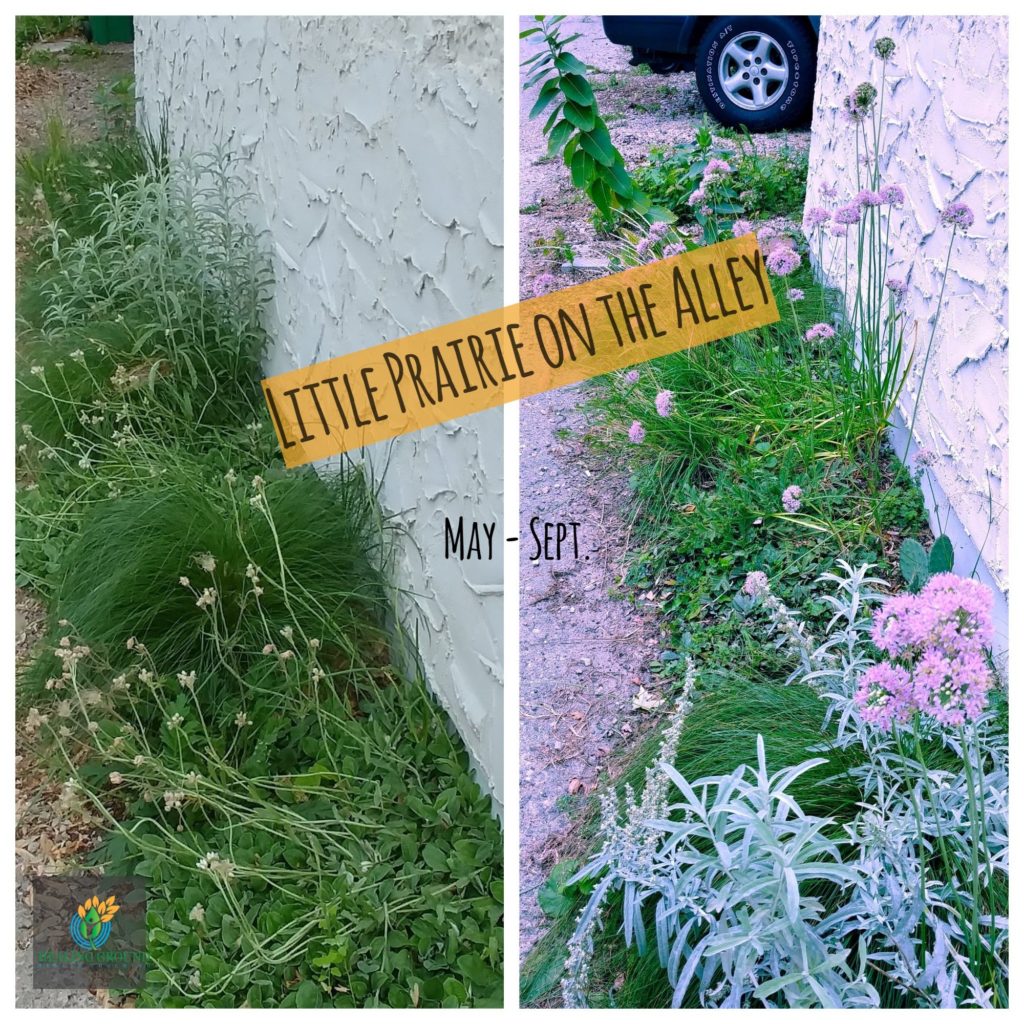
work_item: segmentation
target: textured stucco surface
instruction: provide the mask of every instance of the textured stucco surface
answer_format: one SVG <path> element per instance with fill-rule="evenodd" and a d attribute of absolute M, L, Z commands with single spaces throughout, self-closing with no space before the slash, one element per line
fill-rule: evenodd
<path fill-rule="evenodd" d="M 1005 599 L 1009 590 L 1008 440 L 1008 21 L 1001 17 L 826 17 L 822 19 L 807 204 L 821 206 L 821 185 L 837 185 L 840 203 L 857 192 L 855 134 L 841 112 L 841 97 L 865 80 L 879 86 L 881 63 L 870 51 L 875 39 L 889 35 L 897 45 L 887 69 L 880 153 L 883 181 L 902 185 L 908 203 L 891 215 L 891 273 L 908 282 L 909 339 L 918 346 L 897 419 L 908 423 L 920 389 L 920 404 L 913 430 L 915 442 L 936 452 L 935 477 L 956 519 L 949 532 L 960 534 L 958 569 L 971 572 L 980 547 L 983 573 L 1003 593 L 1004 607 L 996 613 L 1005 623 Z M 950 230 L 939 224 L 942 207 L 951 200 L 963 200 L 975 210 L 975 223 L 954 245 L 938 329 L 928 367 L 922 378 L 923 358 L 942 283 Z M 831 280 L 840 285 L 843 271 L 840 259 Z"/>
<path fill-rule="evenodd" d="M 143 117 L 155 124 L 166 110 L 173 146 L 194 153 L 222 145 L 234 155 L 257 198 L 248 214 L 267 234 L 277 276 L 269 327 L 275 342 L 266 370 L 277 373 L 502 306 L 502 29 L 500 17 L 136 17 L 136 72 Z M 502 409 L 496 409 L 376 446 L 367 455 L 383 481 L 382 502 L 405 526 L 398 580 L 408 593 L 403 614 L 416 636 L 429 680 L 466 741 L 481 776 L 500 806 L 502 795 L 502 548 L 491 561 L 465 562 L 444 559 L 444 516 L 500 523 L 502 495 Z"/>

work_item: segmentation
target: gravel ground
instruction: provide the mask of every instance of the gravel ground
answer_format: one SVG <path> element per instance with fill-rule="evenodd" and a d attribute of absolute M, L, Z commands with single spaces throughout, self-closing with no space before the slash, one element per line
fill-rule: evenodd
<path fill-rule="evenodd" d="M 581 408 L 587 383 L 526 399 L 520 405 L 521 463 L 521 706 L 520 710 L 521 954 L 524 958 L 546 929 L 546 919 L 537 902 L 537 891 L 558 859 L 578 852 L 571 819 L 564 809 L 576 794 L 593 792 L 602 769 L 614 772 L 625 750 L 656 724 L 657 718 L 632 708 L 639 685 L 658 691 L 646 668 L 658 655 L 660 635 L 655 605 L 632 606 L 620 584 L 628 554 L 630 498 L 626 468 L 595 452 L 583 439 L 589 425 Z M 597 16 L 568 17 L 559 25 L 563 36 L 581 33 L 570 49 L 593 69 L 590 78 L 613 139 L 631 168 L 645 160 L 652 148 L 692 140 L 704 115 L 692 73 L 658 77 L 628 64 L 629 50 L 607 42 Z M 574 251 L 576 262 L 601 259 L 603 248 L 592 227 L 590 202 L 573 188 L 561 160 L 548 158 L 542 118 L 528 120 L 537 87 L 520 96 L 520 267 L 522 296 L 534 295 L 534 280 L 542 273 L 555 273 L 560 288 L 577 282 L 573 274 L 560 271 L 542 247 L 560 229 Z M 579 521 L 580 561 L 531 563 L 530 517 Z M 758 138 L 759 148 L 808 145 L 810 132 L 799 131 Z M 540 44 L 535 36 L 522 41 L 521 58 L 532 56 Z"/>
<path fill-rule="evenodd" d="M 616 746 L 650 727 L 650 715 L 633 710 L 632 701 L 640 685 L 654 689 L 645 667 L 658 655 L 658 628 L 652 616 L 626 602 L 619 585 L 628 544 L 628 526 L 622 514 L 629 501 L 626 474 L 588 448 L 583 436 L 587 425 L 580 407 L 583 395 L 580 384 L 527 399 L 520 406 L 521 553 L 520 833 L 521 837 L 520 952 L 524 957 L 545 931 L 545 918 L 536 901 L 537 891 L 571 840 L 571 822 L 563 807 L 593 791 Z M 530 561 L 536 548 L 528 528 L 534 515 L 547 522 L 578 522 L 579 559 Z"/>
<path fill-rule="evenodd" d="M 649 715 L 633 710 L 632 701 L 640 686 L 653 687 L 645 668 L 658 652 L 658 628 L 651 615 L 628 604 L 619 585 L 628 548 L 628 481 L 624 470 L 593 451 L 584 441 L 587 422 L 581 409 L 586 383 L 525 399 L 520 405 L 521 575 L 520 833 L 521 837 L 520 953 L 524 957 L 544 932 L 547 921 L 537 902 L 537 891 L 571 842 L 571 820 L 563 808 L 594 790 L 615 749 L 650 727 Z M 590 207 L 573 193 L 560 164 L 543 160 L 546 147 L 538 123 L 525 120 L 533 99 L 524 96 L 521 129 L 521 206 L 539 205 L 540 214 L 521 217 L 523 294 L 532 294 L 532 279 L 551 265 L 536 255 L 535 239 L 561 226 L 579 254 L 586 254 L 585 240 L 590 232 Z M 533 515 L 544 521 L 578 521 L 579 560 L 530 561 L 536 549 L 528 527 Z M 618 50 L 602 38 L 596 18 L 568 18 L 565 33 L 584 30 L 588 36 L 574 44 L 578 56 L 609 71 L 626 63 Z"/>

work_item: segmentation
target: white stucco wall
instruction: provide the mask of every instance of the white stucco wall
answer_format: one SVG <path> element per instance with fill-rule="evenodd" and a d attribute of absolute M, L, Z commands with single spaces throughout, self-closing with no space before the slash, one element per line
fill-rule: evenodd
<path fill-rule="evenodd" d="M 947 527 L 958 553 L 957 571 L 970 573 L 981 551 L 980 575 L 998 590 L 997 631 L 1006 639 L 1006 601 L 1009 589 L 1008 441 L 1008 19 L 966 16 L 888 17 L 823 17 L 821 30 L 808 188 L 808 205 L 835 205 L 821 201 L 821 185 L 836 184 L 841 204 L 857 192 L 854 131 L 842 113 L 841 98 L 864 80 L 879 86 L 881 64 L 870 49 L 877 38 L 891 36 L 897 48 L 887 67 L 880 163 L 885 181 L 903 186 L 908 203 L 891 215 L 892 273 L 910 283 L 906 306 L 912 323 L 906 337 L 919 348 L 901 401 L 896 430 L 910 421 L 919 389 L 922 397 L 913 430 L 915 442 L 939 455 L 933 474 L 954 515 Z M 954 245 L 941 316 L 929 364 L 922 380 L 924 353 L 938 301 L 950 230 L 940 225 L 940 211 L 951 199 L 967 202 L 975 211 L 975 223 Z M 840 262 L 832 283 L 842 283 Z"/>
<path fill-rule="evenodd" d="M 275 344 L 266 370 L 278 373 L 502 306 L 502 23 L 497 17 L 357 17 L 137 17 L 135 46 L 137 88 L 144 118 L 154 125 L 166 109 L 174 148 L 195 153 L 223 144 L 240 159 L 240 169 L 257 198 L 248 214 L 267 234 L 277 279 L 268 326 Z M 501 807 L 502 790 L 502 551 L 491 561 L 462 563 L 444 558 L 444 516 L 500 522 L 502 485 L 502 412 L 499 408 L 374 447 L 367 455 L 383 478 L 382 501 L 405 525 L 398 582 L 410 592 L 402 612 L 415 635 L 430 682 L 465 739 L 481 777 Z"/>

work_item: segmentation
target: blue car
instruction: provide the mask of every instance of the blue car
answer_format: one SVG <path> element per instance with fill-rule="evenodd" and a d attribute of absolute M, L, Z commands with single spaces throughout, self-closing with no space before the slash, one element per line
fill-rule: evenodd
<path fill-rule="evenodd" d="M 603 16 L 604 34 L 611 42 L 632 48 L 632 65 L 645 64 L 658 75 L 694 70 L 698 89 L 710 113 L 723 124 L 735 127 L 744 126 L 753 132 L 766 132 L 807 123 L 812 107 L 817 59 L 817 46 L 820 17 L 745 15 L 730 17 L 688 16 Z"/>

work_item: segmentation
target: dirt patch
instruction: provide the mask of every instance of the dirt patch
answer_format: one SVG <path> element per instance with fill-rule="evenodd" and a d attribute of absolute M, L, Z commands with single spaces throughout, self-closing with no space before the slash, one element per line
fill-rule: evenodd
<path fill-rule="evenodd" d="M 655 719 L 632 706 L 640 687 L 655 688 L 646 669 L 659 651 L 659 630 L 653 615 L 629 605 L 620 586 L 629 528 L 623 513 L 629 506 L 628 481 L 622 469 L 599 456 L 585 443 L 586 419 L 581 409 L 584 384 L 529 398 L 520 408 L 522 514 L 521 518 L 520 653 L 520 798 L 521 869 L 520 952 L 525 957 L 547 925 L 536 897 L 552 866 L 565 855 L 571 827 L 569 806 L 595 789 L 618 744 L 648 728 Z M 580 555 L 558 561 L 532 560 L 536 550 L 529 524 L 535 515 L 541 522 L 576 521 Z"/>
<path fill-rule="evenodd" d="M 37 66 L 26 60 L 16 63 L 16 145 L 18 149 L 33 148 L 43 141 L 48 123 L 55 117 L 67 127 L 71 139 L 82 143 L 99 137 L 103 126 L 103 112 L 96 100 L 100 88 L 134 72 L 133 46 L 127 43 L 112 43 L 100 49 L 95 56 L 54 53 L 51 64 Z"/>

